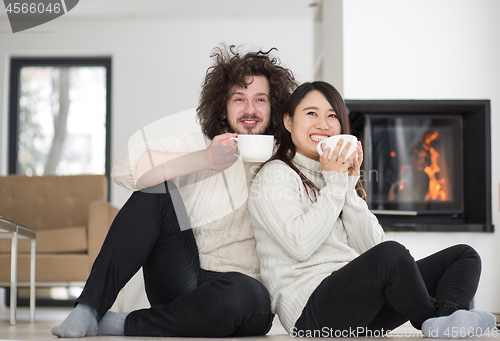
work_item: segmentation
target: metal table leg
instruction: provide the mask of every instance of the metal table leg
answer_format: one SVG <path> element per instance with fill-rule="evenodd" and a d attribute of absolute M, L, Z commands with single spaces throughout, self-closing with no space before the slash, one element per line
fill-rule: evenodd
<path fill-rule="evenodd" d="M 10 299 L 10 325 L 15 327 L 16 323 L 17 303 L 17 259 L 18 251 L 17 253 L 18 243 L 18 231 L 12 233 L 11 259 L 11 276 Z"/>
<path fill-rule="evenodd" d="M 18 270 L 18 242 L 19 238 L 28 238 L 31 240 L 30 265 L 30 322 L 35 323 L 35 293 L 36 255 L 36 231 L 8 220 L 4 218 L 0 217 L 0 239 L 11 238 L 11 274 L 10 289 L 11 293 L 10 298 L 10 325 L 15 327 L 17 316 Z"/>
<path fill-rule="evenodd" d="M 31 253 L 30 276 L 30 323 L 35 323 L 35 288 L 36 290 L 35 284 L 36 262 L 36 239 L 31 239 Z"/>

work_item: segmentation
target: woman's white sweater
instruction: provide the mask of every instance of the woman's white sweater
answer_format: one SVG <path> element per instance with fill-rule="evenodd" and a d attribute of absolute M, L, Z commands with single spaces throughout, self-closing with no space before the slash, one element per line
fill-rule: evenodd
<path fill-rule="evenodd" d="M 257 250 L 260 261 L 262 281 L 271 295 L 272 311 L 278 314 L 281 322 L 286 330 L 290 333 L 312 293 L 325 278 L 370 248 L 383 240 L 384 232 L 377 219 L 369 210 L 366 202 L 357 195 L 355 187 L 359 177 L 337 172 L 323 171 L 321 163 L 297 153 L 293 161 L 305 176 L 313 182 L 320 190 L 316 203 L 311 201 L 301 180 L 297 173 L 282 161 L 273 161 L 265 165 L 257 174 L 250 191 L 249 206 L 257 242 Z"/>

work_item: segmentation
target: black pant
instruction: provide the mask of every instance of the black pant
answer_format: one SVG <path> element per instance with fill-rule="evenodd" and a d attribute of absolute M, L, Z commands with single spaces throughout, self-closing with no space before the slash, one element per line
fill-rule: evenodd
<path fill-rule="evenodd" d="M 119 292 L 142 265 L 146 292 L 151 308 L 131 312 L 127 317 L 125 323 L 125 335 L 136 336 L 180 336 L 229 337 L 265 335 L 271 327 L 273 316 L 270 311 L 270 301 L 268 292 L 259 281 L 237 272 L 223 273 L 205 271 L 200 268 L 197 246 L 191 228 L 181 232 L 168 188 L 172 188 L 172 183 L 157 186 L 165 186 L 166 190 L 157 190 L 157 194 L 134 192 L 127 202 L 119 212 L 113 222 L 82 293 L 76 302 L 93 307 L 97 311 L 99 320 L 113 304 Z"/>
<path fill-rule="evenodd" d="M 477 289 L 481 270 L 481 260 L 476 251 L 468 245 L 459 245 L 448 248 L 416 262 L 405 247 L 396 242 L 388 241 L 375 246 L 326 278 L 313 293 L 295 325 L 296 331 L 308 331 L 325 329 L 336 331 L 339 336 L 345 331 L 356 330 L 360 327 L 373 331 L 392 330 L 409 320 L 415 328 L 420 329 L 423 322 L 429 318 L 449 315 L 459 309 L 468 309 Z"/>

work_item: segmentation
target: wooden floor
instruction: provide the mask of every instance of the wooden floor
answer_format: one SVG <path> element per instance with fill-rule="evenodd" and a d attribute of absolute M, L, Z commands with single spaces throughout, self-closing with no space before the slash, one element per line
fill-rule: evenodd
<path fill-rule="evenodd" d="M 57 338 L 50 333 L 51 328 L 61 323 L 72 309 L 69 308 L 37 308 L 35 324 L 29 324 L 29 313 L 28 308 L 22 308 L 18 309 L 18 321 L 16 326 L 9 326 L 9 311 L 7 307 L 0 311 L 0 341 L 9 340 L 25 340 L 34 341 L 57 340 Z M 276 319 L 272 329 L 268 335 L 260 337 L 248 338 L 240 338 L 246 341 L 253 340 L 270 341 L 297 340 L 299 339 L 290 337 Z M 401 340 L 407 340 L 411 338 L 422 338 L 421 333 L 409 324 L 406 324 L 393 331 L 391 338 L 396 341 Z M 194 340 L 194 338 L 164 338 L 142 337 L 114 337 L 107 336 L 103 337 L 91 337 L 85 338 L 85 341 L 102 340 L 112 341 L 137 340 L 181 340 L 183 341 Z M 471 341 L 479 340 L 486 341 L 486 339 L 495 339 L 500 341 L 500 336 L 484 335 L 480 337 L 471 337 L 466 339 Z M 373 339 L 376 337 L 369 338 L 363 337 L 358 340 Z M 207 340 L 211 341 L 216 339 L 212 338 Z"/>

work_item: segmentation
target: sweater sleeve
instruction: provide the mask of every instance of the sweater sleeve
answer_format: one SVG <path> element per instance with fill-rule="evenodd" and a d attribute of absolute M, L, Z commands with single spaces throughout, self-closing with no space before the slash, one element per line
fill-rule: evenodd
<path fill-rule="evenodd" d="M 370 212 L 367 203 L 357 195 L 355 187 L 360 176 L 349 176 L 348 183 L 348 188 L 342 214 L 342 218 L 348 237 L 350 246 L 360 254 L 362 253 L 384 240 L 384 232 L 375 215 Z"/>
<path fill-rule="evenodd" d="M 144 188 L 137 180 L 135 175 L 138 161 L 141 155 L 148 150 L 165 151 L 161 143 L 150 141 L 145 141 L 137 144 L 122 152 L 112 169 L 111 175 L 114 181 L 119 185 L 127 189 L 134 191 L 140 190 Z"/>
<path fill-rule="evenodd" d="M 201 133 L 184 133 L 157 141 L 149 140 L 140 142 L 130 147 L 122 153 L 113 167 L 111 174 L 114 181 L 119 185 L 125 188 L 133 191 L 137 191 L 145 188 L 136 180 L 136 170 L 139 159 L 145 151 L 150 150 L 165 152 L 192 152 L 206 148 L 205 141 Z M 174 183 L 178 184 L 179 179 L 173 179 Z"/>
<path fill-rule="evenodd" d="M 342 209 L 346 196 L 348 181 L 347 174 L 328 172 L 324 174 L 326 185 L 320 192 L 316 201 L 307 207 L 302 203 L 301 198 L 306 195 L 304 187 L 300 178 L 290 167 L 281 162 L 270 162 L 258 174 L 252 185 L 249 206 L 250 212 L 254 221 L 258 228 L 262 228 L 292 257 L 300 261 L 307 260 L 323 243 L 331 233 Z"/>

